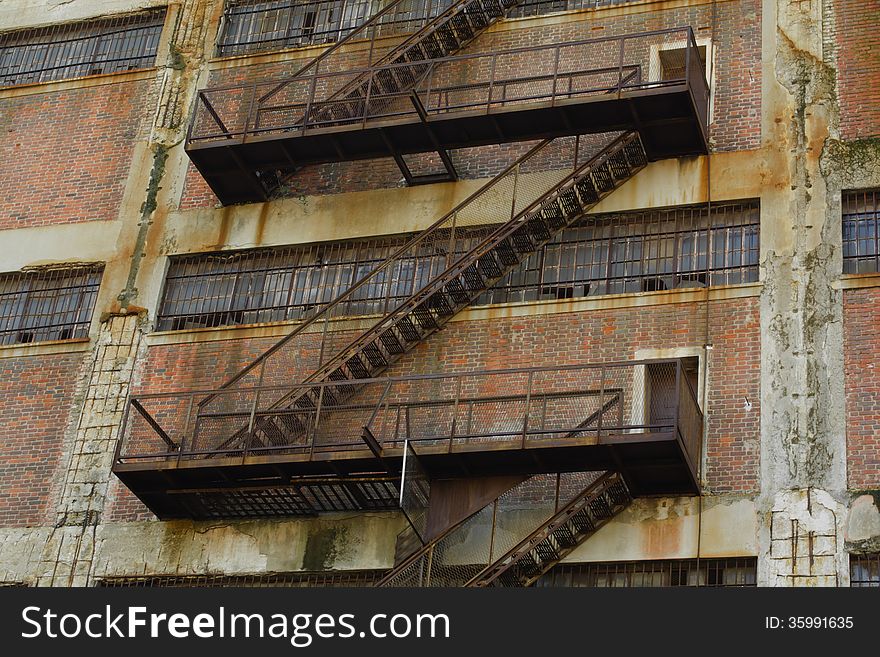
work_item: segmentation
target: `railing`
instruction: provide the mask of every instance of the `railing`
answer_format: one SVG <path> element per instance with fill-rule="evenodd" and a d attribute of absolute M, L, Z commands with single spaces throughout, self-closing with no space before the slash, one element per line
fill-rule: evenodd
<path fill-rule="evenodd" d="M 508 552 L 522 540 L 529 536 L 581 493 L 604 476 L 599 471 L 534 475 L 513 487 L 463 521 L 454 525 L 403 561 L 376 584 L 383 587 L 427 587 L 462 586 Z"/>
<path fill-rule="evenodd" d="M 224 389 L 282 385 L 308 377 L 378 319 L 375 315 L 355 318 L 360 303 L 373 298 L 379 289 L 385 294 L 377 309 L 384 315 L 398 309 L 414 294 L 470 251 L 502 224 L 550 191 L 592 156 L 604 142 L 600 135 L 596 139 L 569 138 L 540 142 L 429 227 L 408 241 L 330 303 L 317 306 L 285 337 L 251 363 L 224 385 Z M 200 401 L 201 408 L 209 404 L 211 410 L 221 410 L 229 395 L 205 398 Z M 345 268 L 338 268 L 337 273 L 340 277 L 348 275 Z"/>
<path fill-rule="evenodd" d="M 374 66 L 342 68 L 321 72 L 318 66 L 284 79 L 201 90 L 188 137 L 190 143 L 246 138 L 275 133 L 305 133 L 311 130 L 340 126 L 362 127 L 375 120 L 415 120 L 456 112 L 489 112 L 521 105 L 584 100 L 597 96 L 661 89 L 687 84 L 691 88 L 701 119 L 705 123 L 708 90 L 705 73 L 692 29 L 687 27 L 635 34 L 432 59 L 426 72 L 425 61 L 393 61 Z M 683 49 L 684 63 L 670 79 L 657 54 L 660 48 L 675 45 Z M 364 94 L 339 93 L 363 78 Z M 388 83 L 390 79 L 416 81 L 415 87 Z M 516 75 L 526 70 L 530 75 Z"/>
<path fill-rule="evenodd" d="M 269 456 L 310 460 L 369 454 L 368 443 L 386 456 L 401 455 L 405 444 L 410 444 L 419 455 L 469 451 L 560 447 L 632 441 L 651 436 L 680 444 L 697 473 L 702 441 L 702 413 L 679 360 L 643 361 L 370 379 L 365 381 L 312 383 L 298 388 L 353 386 L 350 393 L 338 393 L 346 402 L 333 405 L 329 394 L 320 396 L 326 404 L 315 408 L 276 408 L 277 398 L 290 393 L 290 386 L 131 395 L 117 455 L 119 463 L 150 463 L 213 458 Z M 287 433 L 278 432 L 275 443 L 266 431 L 253 432 L 263 418 L 271 418 L 289 429 Z M 223 412 L 206 411 L 199 403 L 207 397 L 224 397 Z M 251 432 L 234 445 L 228 439 L 248 426 Z"/>

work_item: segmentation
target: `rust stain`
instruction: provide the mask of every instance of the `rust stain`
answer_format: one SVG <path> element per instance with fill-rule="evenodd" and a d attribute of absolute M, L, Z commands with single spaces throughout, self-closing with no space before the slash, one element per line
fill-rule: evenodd
<path fill-rule="evenodd" d="M 260 206 L 259 214 L 257 220 L 254 236 L 254 245 L 262 245 L 264 240 L 264 234 L 269 214 L 270 207 L 268 202 L 264 202 Z"/>
<path fill-rule="evenodd" d="M 679 554 L 681 546 L 682 521 L 679 519 L 660 521 L 654 521 L 646 523 L 646 531 L 642 533 L 643 547 L 643 552 L 648 559 L 655 559 L 668 558 L 672 555 Z"/>
<path fill-rule="evenodd" d="M 229 234 L 232 221 L 232 216 L 233 206 L 225 206 L 220 211 L 219 230 L 216 243 L 211 248 L 219 250 L 223 248 L 228 243 Z"/>

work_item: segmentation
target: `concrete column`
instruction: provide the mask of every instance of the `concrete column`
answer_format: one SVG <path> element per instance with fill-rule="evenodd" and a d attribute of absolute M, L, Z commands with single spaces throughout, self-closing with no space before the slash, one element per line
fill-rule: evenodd
<path fill-rule="evenodd" d="M 848 584 L 847 559 L 843 550 L 842 527 L 846 505 L 846 449 L 844 416 L 842 296 L 834 284 L 841 270 L 840 215 L 829 210 L 829 189 L 820 166 L 820 156 L 833 135 L 837 113 L 834 70 L 823 60 L 823 22 L 827 19 L 820 0 L 765 0 L 763 7 L 763 135 L 765 167 L 777 177 L 762 193 L 762 250 L 761 273 L 764 284 L 761 300 L 762 350 L 761 493 L 759 507 L 759 584 L 771 586 L 831 586 Z"/>

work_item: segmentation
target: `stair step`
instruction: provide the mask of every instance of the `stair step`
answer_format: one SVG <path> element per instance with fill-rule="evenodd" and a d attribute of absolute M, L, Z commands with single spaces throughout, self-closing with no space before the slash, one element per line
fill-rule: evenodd
<path fill-rule="evenodd" d="M 600 193 L 607 193 L 614 189 L 614 181 L 609 168 L 605 162 L 603 164 L 595 168 L 592 172 L 593 179 L 596 186 Z"/>
<path fill-rule="evenodd" d="M 453 316 L 456 312 L 456 304 L 452 301 L 451 297 L 447 295 L 443 289 L 441 289 L 430 296 L 428 300 L 430 307 L 437 313 L 439 317 L 448 317 Z"/>
<path fill-rule="evenodd" d="M 595 530 L 595 524 L 588 508 L 585 508 L 572 515 L 569 522 L 578 533 L 587 533 Z"/>
<path fill-rule="evenodd" d="M 555 561 L 561 558 L 560 551 L 549 536 L 538 543 L 534 549 L 537 556 L 542 565 L 552 561 Z"/>
<path fill-rule="evenodd" d="M 500 277 L 502 274 L 502 270 L 498 262 L 495 258 L 493 254 L 490 252 L 479 257 L 477 261 L 479 271 L 488 278 L 492 279 Z"/>
<path fill-rule="evenodd" d="M 561 206 L 563 214 L 568 217 L 580 212 L 582 207 L 573 186 L 563 192 L 558 197 L 559 205 Z"/>
<path fill-rule="evenodd" d="M 564 549 L 570 549 L 576 547 L 578 543 L 577 537 L 573 529 L 569 523 L 565 523 L 553 531 L 551 535 L 553 536 L 555 541 Z"/>
<path fill-rule="evenodd" d="M 598 202 L 599 198 L 599 194 L 591 176 L 588 174 L 583 176 L 577 181 L 575 185 L 582 201 L 586 204 L 592 204 Z"/>
<path fill-rule="evenodd" d="M 445 54 L 449 54 L 459 49 L 461 45 L 461 42 L 449 21 L 439 26 L 434 32 Z"/>
<path fill-rule="evenodd" d="M 526 227 L 530 234 L 534 236 L 536 240 L 539 244 L 548 241 L 552 235 L 551 231 L 541 218 L 540 216 L 536 215 L 526 221 Z"/>
<path fill-rule="evenodd" d="M 522 254 L 526 254 L 530 253 L 536 249 L 536 243 L 526 226 L 524 225 L 516 229 L 511 235 L 515 248 Z"/>
<path fill-rule="evenodd" d="M 591 511 L 594 517 L 602 519 L 609 518 L 612 514 L 611 509 L 607 502 L 603 496 L 591 501 L 589 505 Z"/>
<path fill-rule="evenodd" d="M 405 341 L 412 343 L 420 341 L 422 336 L 421 332 L 415 326 L 409 316 L 405 316 L 400 318 L 395 325 L 400 332 Z"/>
<path fill-rule="evenodd" d="M 540 573 L 541 565 L 535 558 L 531 551 L 525 554 L 518 559 L 515 565 L 517 572 L 528 577 L 534 576 Z"/>
<path fill-rule="evenodd" d="M 405 352 L 405 346 L 402 344 L 393 328 L 391 328 L 379 334 L 380 340 L 388 353 L 395 355 L 401 354 Z"/>
<path fill-rule="evenodd" d="M 378 344 L 374 341 L 364 346 L 363 352 L 371 366 L 378 368 L 384 367 L 388 365 L 388 361 Z"/>
<path fill-rule="evenodd" d="M 466 288 L 473 292 L 485 290 L 485 280 L 475 263 L 465 268 L 462 275 Z"/>
<path fill-rule="evenodd" d="M 453 15 L 450 21 L 451 25 L 455 32 L 460 42 L 464 42 L 468 41 L 474 37 L 475 33 L 474 27 L 471 25 L 465 12 L 461 11 Z"/>
<path fill-rule="evenodd" d="M 504 266 L 514 266 L 518 264 L 520 260 L 519 255 L 510 241 L 506 239 L 495 246 L 494 249 L 497 259 L 501 261 Z"/>
<path fill-rule="evenodd" d="M 412 314 L 416 319 L 417 323 L 424 329 L 431 330 L 439 328 L 436 319 L 431 311 L 429 303 L 426 301 L 419 305 L 414 309 Z"/>
<path fill-rule="evenodd" d="M 355 355 L 345 361 L 349 370 L 355 379 L 363 379 L 370 378 L 371 372 L 359 355 Z"/>
<path fill-rule="evenodd" d="M 285 432 L 274 423 L 273 418 L 265 418 L 259 425 L 259 429 L 266 437 L 266 443 L 275 446 L 284 445 L 287 441 L 287 436 Z"/>
<path fill-rule="evenodd" d="M 350 380 L 342 367 L 340 367 L 333 370 L 328 376 L 329 380 L 340 381 L 345 381 Z"/>
<path fill-rule="evenodd" d="M 446 291 L 455 303 L 460 304 L 466 304 L 470 302 L 470 296 L 465 289 L 461 281 L 457 278 L 455 278 L 446 285 Z"/>

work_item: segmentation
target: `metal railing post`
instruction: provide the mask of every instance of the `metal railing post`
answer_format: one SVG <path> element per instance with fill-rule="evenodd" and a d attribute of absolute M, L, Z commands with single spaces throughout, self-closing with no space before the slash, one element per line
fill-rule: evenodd
<path fill-rule="evenodd" d="M 599 402 L 599 414 L 597 422 L 597 442 L 601 442 L 604 413 L 603 411 L 604 407 L 604 396 L 605 378 L 606 366 L 603 365 L 600 369 L 600 379 Z"/>
<path fill-rule="evenodd" d="M 528 429 L 532 393 L 533 379 L 534 372 L 529 371 L 528 375 L 527 390 L 525 405 L 525 410 L 523 422 L 522 439 L 522 447 L 525 448 L 526 444 Z"/>

